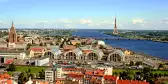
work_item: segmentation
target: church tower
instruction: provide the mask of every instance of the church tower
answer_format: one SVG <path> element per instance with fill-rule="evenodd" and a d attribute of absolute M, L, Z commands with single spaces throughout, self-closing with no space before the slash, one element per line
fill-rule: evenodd
<path fill-rule="evenodd" d="M 8 47 L 14 47 L 15 45 L 16 42 L 17 44 L 17 34 L 12 20 L 12 25 L 9 31 L 8 40 L 9 40 Z"/>
<path fill-rule="evenodd" d="M 114 26 L 113 35 L 117 35 L 118 33 L 116 22 L 116 14 L 115 16 L 115 21 Z"/>

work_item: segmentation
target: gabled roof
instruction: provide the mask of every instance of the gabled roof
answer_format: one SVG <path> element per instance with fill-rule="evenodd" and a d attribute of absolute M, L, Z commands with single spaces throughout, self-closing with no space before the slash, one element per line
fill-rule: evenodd
<path fill-rule="evenodd" d="M 12 77 L 8 74 L 6 73 L 8 72 L 2 72 L 4 73 L 0 73 L 0 80 L 4 79 L 8 79 Z"/>
<path fill-rule="evenodd" d="M 44 48 L 36 47 L 28 49 L 31 51 L 31 50 L 37 52 L 41 52 L 45 49 Z"/>
<path fill-rule="evenodd" d="M 118 76 L 106 75 L 104 77 L 105 80 L 112 81 L 116 81 L 118 78 Z"/>
<path fill-rule="evenodd" d="M 84 78 L 84 75 L 82 74 L 67 74 L 67 77 L 76 78 L 76 79 L 80 79 Z"/>
<path fill-rule="evenodd" d="M 64 45 L 63 48 L 64 49 L 72 50 L 76 48 L 76 46 L 70 45 Z"/>

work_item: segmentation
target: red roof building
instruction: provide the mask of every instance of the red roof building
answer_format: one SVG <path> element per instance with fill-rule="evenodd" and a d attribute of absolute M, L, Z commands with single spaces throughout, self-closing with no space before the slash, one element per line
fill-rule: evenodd
<path fill-rule="evenodd" d="M 118 79 L 120 78 L 118 76 L 106 75 L 104 77 L 104 82 L 108 84 L 109 83 L 111 83 L 114 84 L 112 83 L 116 84 Z"/>
<path fill-rule="evenodd" d="M 12 84 L 13 80 L 12 80 L 10 75 L 8 74 L 6 73 L 8 72 L 4 72 L 0 74 L 0 84 Z"/>
<path fill-rule="evenodd" d="M 45 49 L 44 48 L 36 47 L 34 48 L 30 48 L 29 51 L 40 52 L 41 52 Z"/>

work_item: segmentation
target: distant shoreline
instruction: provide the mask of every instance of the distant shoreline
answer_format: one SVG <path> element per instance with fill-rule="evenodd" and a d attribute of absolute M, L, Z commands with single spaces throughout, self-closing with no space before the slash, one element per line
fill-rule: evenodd
<path fill-rule="evenodd" d="M 144 40 L 156 42 L 164 43 L 168 43 L 168 41 L 163 41 L 155 40 L 144 38 L 132 38 L 122 37 L 125 38 L 132 40 Z M 123 37 L 118 35 L 109 34 L 105 32 L 103 34 L 114 36 Z"/>

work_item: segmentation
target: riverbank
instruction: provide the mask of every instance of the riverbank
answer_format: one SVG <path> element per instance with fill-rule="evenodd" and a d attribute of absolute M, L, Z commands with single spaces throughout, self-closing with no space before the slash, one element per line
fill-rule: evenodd
<path fill-rule="evenodd" d="M 147 35 L 145 36 L 145 35 L 142 36 L 142 35 L 132 35 L 133 34 L 121 33 L 117 35 L 114 35 L 111 32 L 103 32 L 103 34 L 106 34 L 106 35 L 111 35 L 111 36 L 119 36 L 119 37 L 128 38 L 128 39 L 132 39 L 132 40 L 148 40 L 148 41 L 153 41 L 154 42 L 168 43 L 168 40 L 167 40 L 168 38 L 162 38 L 161 36 L 160 38 L 158 37 L 156 38 L 156 37 L 151 37 L 149 38 L 149 36 Z M 163 40 L 166 40 L 166 41 L 163 41 Z M 130 32 L 129 32 L 130 33 Z M 145 37 L 146 37 L 146 38 Z M 159 38 L 159 39 L 158 39 Z"/>
<path fill-rule="evenodd" d="M 154 56 L 150 55 L 140 52 L 136 52 L 132 50 L 127 49 L 123 48 L 115 47 L 114 48 L 124 51 L 126 51 L 126 50 L 131 52 L 135 55 L 138 56 L 138 55 L 151 59 L 155 60 L 159 60 L 163 62 L 164 64 L 164 62 L 168 62 L 168 60 L 165 59 L 158 56 Z"/>

